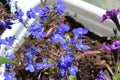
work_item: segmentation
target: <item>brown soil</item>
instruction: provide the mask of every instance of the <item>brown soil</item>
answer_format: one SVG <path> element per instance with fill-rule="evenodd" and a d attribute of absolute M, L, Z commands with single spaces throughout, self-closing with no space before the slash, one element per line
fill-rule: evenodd
<path fill-rule="evenodd" d="M 0 36 L 4 31 L 5 29 L 0 28 Z"/>
<path fill-rule="evenodd" d="M 5 4 L 3 4 L 0 0 L 0 20 L 7 21 L 11 18 L 11 14 L 9 9 L 7 5 L 6 7 Z M 2 34 L 5 29 L 4 29 L 0 27 L 0 36 Z"/>
<path fill-rule="evenodd" d="M 103 43 L 110 43 L 110 41 L 108 41 L 106 37 L 100 37 L 89 31 L 89 33 L 86 33 L 88 34 L 84 36 L 84 43 L 89 45 L 91 48 L 91 50 L 98 50 L 102 53 L 94 54 L 86 55 L 82 56 L 78 62 L 78 66 L 80 70 L 79 71 L 77 74 L 77 80 L 94 80 L 99 71 L 102 69 L 107 72 L 108 72 L 107 75 L 111 77 L 111 76 L 114 72 L 114 67 L 113 58 L 112 54 L 108 51 L 102 49 L 101 47 Z M 79 28 L 79 26 L 83 27 L 82 24 L 79 23 L 72 19 L 73 18 L 68 17 L 67 18 L 69 22 L 69 23 L 73 23 L 69 25 L 71 25 L 72 28 L 74 28 L 74 26 L 78 26 Z"/>

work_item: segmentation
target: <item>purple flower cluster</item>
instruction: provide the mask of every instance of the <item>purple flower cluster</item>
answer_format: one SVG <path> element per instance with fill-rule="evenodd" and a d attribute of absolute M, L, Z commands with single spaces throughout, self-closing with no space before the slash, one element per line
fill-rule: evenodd
<path fill-rule="evenodd" d="M 33 9 L 29 9 L 31 10 L 27 11 L 27 16 L 30 18 L 35 18 L 36 16 L 35 11 Z"/>
<path fill-rule="evenodd" d="M 96 80 L 109 80 L 109 78 L 104 74 L 103 70 L 100 70 L 100 71 L 97 75 L 95 79 Z"/>
<path fill-rule="evenodd" d="M 38 12 L 40 16 L 40 20 L 47 20 L 47 19 L 49 15 L 48 13 L 50 12 L 50 8 L 48 7 L 41 7 L 41 8 L 37 6 L 36 8 L 36 12 Z"/>
<path fill-rule="evenodd" d="M 39 47 L 32 48 L 31 46 L 27 46 L 24 51 L 26 60 L 26 65 L 25 69 L 26 71 L 35 72 L 35 70 L 39 70 L 51 67 L 52 65 L 53 67 L 53 63 L 50 62 L 50 63 L 47 62 L 47 58 L 43 58 L 43 62 L 37 62 L 33 61 L 33 59 L 36 55 L 36 53 L 40 52 Z"/>
<path fill-rule="evenodd" d="M 43 28 L 41 23 L 38 23 L 38 25 L 35 21 L 34 24 L 29 28 L 28 29 L 29 32 L 31 32 L 31 35 L 36 37 L 37 39 L 42 38 L 44 38 L 46 35 L 45 31 L 44 33 L 44 28 Z"/>
<path fill-rule="evenodd" d="M 16 36 L 9 36 L 11 37 L 7 37 L 6 39 L 0 39 L 0 44 L 9 45 L 7 46 L 12 46 L 16 38 L 14 37 Z"/>
<path fill-rule="evenodd" d="M 15 20 L 20 20 L 18 21 L 23 22 L 23 18 L 22 17 L 24 16 L 24 12 L 21 10 L 19 11 L 17 11 L 13 14 L 15 14 L 14 19 Z"/>
<path fill-rule="evenodd" d="M 75 76 L 76 76 L 76 72 L 78 72 L 78 68 L 75 66 L 74 66 L 73 62 L 74 58 L 75 60 L 74 55 L 71 54 L 67 54 L 63 56 L 59 59 L 58 66 L 59 70 L 60 68 L 60 73 L 59 77 L 62 78 L 66 77 L 68 74 Z M 66 74 L 67 74 L 67 75 L 66 76 Z"/>
<path fill-rule="evenodd" d="M 61 25 L 57 27 L 56 32 L 61 35 L 63 36 L 66 31 L 67 33 L 70 29 L 69 26 L 65 24 L 61 24 Z"/>
<path fill-rule="evenodd" d="M 66 41 L 64 37 L 59 34 L 54 34 L 54 32 L 50 38 L 51 42 L 58 43 L 60 43 L 63 49 L 69 49 L 68 44 L 67 46 Z"/>
<path fill-rule="evenodd" d="M 118 50 L 120 47 L 120 41 L 116 41 L 111 44 L 106 45 L 104 44 L 103 43 L 102 48 L 108 50 L 112 52 L 114 59 L 114 60 L 116 64 L 119 58 L 119 57 L 118 53 L 119 55 Z"/>
<path fill-rule="evenodd" d="M 31 72 L 34 72 L 35 70 L 33 64 L 34 64 L 33 59 L 38 51 L 39 52 L 40 52 L 39 47 L 32 48 L 32 47 L 28 45 L 24 50 L 24 52 L 26 60 L 26 65 L 25 70 L 27 70 Z"/>
<path fill-rule="evenodd" d="M 68 26 L 64 24 L 61 25 L 56 28 L 56 32 L 53 32 L 50 38 L 51 42 L 57 43 L 61 42 L 59 43 L 63 46 L 61 47 L 65 49 L 70 49 L 70 46 L 67 45 L 68 42 L 71 46 L 74 45 L 76 46 L 74 47 L 82 52 L 84 52 L 89 49 L 91 48 L 87 45 L 83 44 L 82 39 L 83 34 L 87 34 L 88 33 L 88 29 L 86 28 L 77 28 L 73 29 L 74 38 L 72 38 L 74 39 L 70 38 L 66 40 L 65 35 L 64 37 L 65 34 L 64 33 L 69 31 L 69 26 Z"/>
<path fill-rule="evenodd" d="M 53 6 L 55 10 L 59 15 L 63 14 L 66 9 L 66 7 L 64 5 L 62 0 L 58 0 L 56 4 L 53 5 L 55 6 Z"/>
<path fill-rule="evenodd" d="M 107 19 L 111 19 L 115 24 L 117 27 L 120 27 L 119 21 L 118 18 L 118 14 L 120 13 L 120 9 L 115 10 L 117 9 L 114 9 L 106 11 L 106 14 L 103 15 L 100 21 L 103 22 Z"/>
<path fill-rule="evenodd" d="M 42 61 L 42 63 L 37 63 L 33 66 L 37 69 L 36 70 L 46 69 L 54 65 L 52 64 L 54 63 L 50 62 L 48 64 L 48 59 L 46 58 L 42 58 L 43 63 Z"/>
<path fill-rule="evenodd" d="M 8 55 L 8 52 L 7 54 L 6 52 L 5 57 L 11 60 L 15 58 L 16 56 L 14 54 Z M 12 69 L 14 65 L 13 63 L 8 63 L 4 65 L 6 66 L 5 67 L 8 69 Z"/>
<path fill-rule="evenodd" d="M 69 49 L 68 45 L 66 44 L 66 40 L 64 36 L 64 33 L 68 31 L 69 31 L 69 26 L 65 24 L 62 24 L 56 28 L 56 31 L 51 34 L 50 41 L 55 43 L 59 43 L 59 41 L 63 49 Z"/>
<path fill-rule="evenodd" d="M 104 44 L 103 43 L 102 48 L 107 50 L 111 51 L 112 54 L 114 58 L 115 68 L 115 73 L 116 75 L 118 71 L 117 67 L 119 66 L 115 65 L 118 63 L 119 59 L 119 54 L 118 50 L 120 47 L 120 43 L 119 39 L 120 39 L 118 35 L 118 31 L 117 33 L 118 30 L 120 33 L 120 25 L 119 21 L 120 15 L 119 16 L 120 12 L 120 8 L 116 9 L 113 9 L 105 12 L 107 13 L 103 15 L 100 21 L 103 22 L 107 19 L 111 19 L 113 21 L 117 28 L 114 28 L 113 31 L 114 35 L 115 36 L 111 37 L 112 42 L 113 40 L 112 44 L 106 44 L 108 45 Z"/>
<path fill-rule="evenodd" d="M 9 29 L 13 28 L 11 26 L 13 23 L 10 21 L 6 21 L 0 20 L 0 28 L 7 29 L 5 28 Z"/>
<path fill-rule="evenodd" d="M 76 28 L 74 29 L 73 30 L 74 37 L 73 44 L 77 43 L 76 44 L 76 48 L 81 51 L 84 52 L 89 49 L 91 48 L 87 45 L 83 44 L 82 39 L 83 35 L 88 33 L 88 29 L 86 28 Z"/>
<path fill-rule="evenodd" d="M 5 80 L 16 80 L 18 79 L 14 78 L 15 72 L 13 71 L 9 72 L 5 72 L 4 74 Z"/>
<path fill-rule="evenodd" d="M 104 44 L 103 43 L 102 48 L 110 51 L 116 50 L 120 48 L 120 41 L 116 41 L 111 44 L 106 45 Z"/>

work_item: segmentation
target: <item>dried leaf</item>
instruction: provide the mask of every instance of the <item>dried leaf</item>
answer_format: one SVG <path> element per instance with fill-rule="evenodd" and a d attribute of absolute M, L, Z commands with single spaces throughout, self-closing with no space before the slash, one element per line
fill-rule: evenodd
<path fill-rule="evenodd" d="M 95 51 L 86 51 L 85 54 L 95 54 L 102 53 L 98 50 L 93 50 Z"/>

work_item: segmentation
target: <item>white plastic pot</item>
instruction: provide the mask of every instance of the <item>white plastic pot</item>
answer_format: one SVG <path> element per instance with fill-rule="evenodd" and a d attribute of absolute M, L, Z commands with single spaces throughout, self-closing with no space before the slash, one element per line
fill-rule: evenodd
<path fill-rule="evenodd" d="M 6 37 L 13 36 L 13 35 L 17 38 L 15 42 L 14 43 L 13 47 L 17 47 L 21 46 L 24 41 L 24 37 L 27 37 L 29 33 L 28 33 L 26 28 L 24 27 L 22 23 L 17 23 L 13 25 L 12 24 L 12 29 L 8 30 L 10 29 L 6 29 L 2 35 L 1 34 L 1 39 L 5 39 Z M 23 0 L 25 1 L 21 0 L 23 1 L 19 0 L 12 0 L 14 1 L 18 1 L 18 5 L 20 6 L 24 13 L 26 13 L 26 10 L 27 12 L 30 8 L 34 8 L 36 5 L 40 4 L 40 0 Z M 5 45 L 1 45 L 0 54 L 0 56 L 4 56 L 4 52 L 5 54 L 7 52 L 11 54 L 15 52 L 13 51 L 15 51 L 19 48 L 11 48 Z M 3 74 L 5 70 L 5 65 L 2 65 L 0 68 L 0 80 L 4 80 L 4 78 Z M 26 17 L 27 16 L 22 17 L 25 19 Z M 7 51 L 6 49 L 7 47 Z"/>
<path fill-rule="evenodd" d="M 105 12 L 106 11 L 100 8 L 90 4 L 81 0 L 73 0 L 75 1 L 69 0 L 63 0 L 65 5 L 67 6 L 67 10 L 69 14 L 68 15 L 75 19 L 77 21 L 83 24 L 84 26 L 89 28 L 89 30 L 100 36 L 112 36 L 113 34 L 112 29 L 116 26 L 109 20 L 105 21 L 104 23 L 100 23 L 100 19 L 101 17 Z M 14 46 L 18 45 L 21 46 L 21 45 L 24 41 L 24 37 L 29 35 L 28 34 L 28 33 L 26 29 L 21 23 L 18 23 L 13 25 L 11 30 L 6 29 L 4 33 L 2 34 L 1 38 L 3 39 L 7 37 L 15 35 L 15 36 L 17 39 L 14 44 L 15 44 Z M 25 12 L 31 8 L 33 8 L 38 5 L 40 4 L 40 0 L 11 0 L 13 1 L 15 1 L 13 2 L 18 1 L 18 6 L 22 8 L 21 9 Z M 6 52 L 5 49 L 8 46 L 2 45 L 0 51 L 0 55 L 2 55 L 2 57 L 5 52 Z M 56 0 L 47 0 L 47 5 L 49 5 L 49 6 L 56 2 Z M 15 48 L 11 48 L 7 50 L 8 52 L 12 53 L 16 50 L 18 49 Z M 5 69 L 3 64 L 1 68 L 0 66 L 0 73 L 3 73 Z M 2 74 L 0 76 L 0 80 L 4 80 L 4 78 Z M 13 9 L 12 9 L 14 13 L 14 4 L 12 5 Z M 24 16 L 24 20 L 26 17 L 27 16 Z"/>

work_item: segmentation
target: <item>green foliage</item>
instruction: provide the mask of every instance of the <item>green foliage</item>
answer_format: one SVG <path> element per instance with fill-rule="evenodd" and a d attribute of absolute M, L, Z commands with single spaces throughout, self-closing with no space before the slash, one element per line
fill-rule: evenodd
<path fill-rule="evenodd" d="M 120 80 L 120 62 L 117 63 L 117 69 L 118 67 L 117 72 L 118 73 L 113 76 L 113 80 Z"/>
<path fill-rule="evenodd" d="M 14 63 L 14 61 L 1 56 L 0 57 L 0 65 L 8 63 Z"/>
<path fill-rule="evenodd" d="M 113 80 L 120 80 L 120 73 L 116 74 L 114 77 L 113 75 Z"/>
<path fill-rule="evenodd" d="M 68 80 L 75 80 L 75 77 L 71 75 L 68 77 Z"/>

